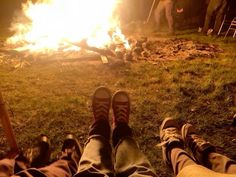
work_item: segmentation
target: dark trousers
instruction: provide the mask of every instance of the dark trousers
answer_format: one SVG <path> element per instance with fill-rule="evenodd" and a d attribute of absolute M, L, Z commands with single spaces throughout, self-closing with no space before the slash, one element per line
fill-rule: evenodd
<path fill-rule="evenodd" d="M 211 0 L 208 6 L 204 24 L 203 31 L 205 33 L 207 33 L 208 29 L 209 29 L 213 19 L 215 18 L 214 26 L 213 31 L 216 35 L 217 34 L 219 30 L 224 17 L 225 11 L 226 13 L 227 4 L 227 0 Z"/>

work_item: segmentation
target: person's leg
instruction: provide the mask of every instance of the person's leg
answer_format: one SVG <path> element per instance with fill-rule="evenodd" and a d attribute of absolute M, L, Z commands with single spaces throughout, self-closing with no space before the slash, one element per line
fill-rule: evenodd
<path fill-rule="evenodd" d="M 103 136 L 104 132 L 110 128 L 108 122 L 98 121 L 100 122 L 96 122 L 97 126 L 95 127 L 102 131 L 102 133 L 96 132 L 96 134 L 92 134 L 90 130 L 89 138 L 84 148 L 84 149 L 80 162 L 79 162 L 77 174 L 75 175 L 76 177 L 91 176 L 103 176 L 110 177 L 114 176 L 113 173 L 112 152 L 111 146 L 108 137 Z"/>
<path fill-rule="evenodd" d="M 222 0 L 222 3 L 218 10 L 216 14 L 216 17 L 214 27 L 214 34 L 217 34 L 219 31 L 221 25 L 224 18 L 225 12 L 226 12 L 227 4 L 227 0 Z"/>
<path fill-rule="evenodd" d="M 177 148 L 173 148 L 170 153 L 171 162 L 174 173 L 176 175 L 184 168 L 191 165 L 196 165 L 196 163 L 192 158 L 186 151 L 181 148 L 175 147 Z"/>
<path fill-rule="evenodd" d="M 209 142 L 203 139 L 203 137 L 197 134 L 197 132 L 191 124 L 187 123 L 182 126 L 182 136 L 184 139 L 186 145 L 191 151 L 194 157 L 197 161 L 198 163 L 203 165 L 208 168 L 216 172 L 226 173 L 231 174 L 236 174 L 236 161 L 232 160 L 225 156 L 217 153 L 215 151 L 215 147 Z"/>
<path fill-rule="evenodd" d="M 43 135 L 41 135 L 37 140 L 35 147 L 31 148 L 29 148 L 25 151 L 18 152 L 20 153 L 18 154 L 11 154 L 13 153 L 8 154 L 6 158 L 1 160 L 0 163 L 0 176 L 4 176 L 4 173 L 6 176 L 10 176 L 23 170 L 25 170 L 31 167 L 41 167 L 45 166 L 49 163 L 50 153 L 50 145 L 47 136 Z"/>
<path fill-rule="evenodd" d="M 21 154 L 20 154 L 18 158 L 16 158 L 16 165 L 15 169 L 18 166 L 22 169 L 21 165 L 22 163 L 26 165 L 27 164 L 27 168 L 32 167 L 38 168 L 43 167 L 48 165 L 49 163 L 51 152 L 49 138 L 45 135 L 40 135 L 36 140 L 36 141 L 35 145 L 31 148 L 29 148 Z M 23 168 L 24 169 L 26 169 L 26 166 L 25 168 Z M 14 171 L 17 172 L 17 170 Z"/>
<path fill-rule="evenodd" d="M 213 170 L 213 171 L 218 172 L 230 174 L 236 174 L 236 161 L 233 160 L 223 155 L 218 153 L 213 152 L 208 154 L 207 163 L 207 165 L 206 166 Z"/>
<path fill-rule="evenodd" d="M 199 23 L 198 27 L 199 26 L 198 32 L 202 32 L 202 31 L 204 24 L 207 10 L 208 4 L 207 2 L 206 4 L 206 0 L 202 0 L 200 4 L 199 14 L 200 12 L 199 20 L 198 25 Z"/>
<path fill-rule="evenodd" d="M 208 6 L 205 19 L 204 24 L 202 31 L 202 33 L 207 34 L 208 29 L 209 30 L 211 23 L 211 22 L 213 18 L 214 14 L 216 7 L 215 9 L 215 4 L 214 0 L 210 0 L 210 4 L 209 2 Z"/>
<path fill-rule="evenodd" d="M 40 168 L 29 168 L 25 170 L 23 170 L 15 174 L 17 176 L 21 176 L 30 177 L 34 176 L 41 177 L 69 177 L 74 175 L 77 171 L 77 167 L 79 160 L 81 156 L 81 151 L 82 151 L 79 143 L 75 137 L 71 134 L 68 134 L 63 144 L 61 153 L 58 160 L 47 166 Z"/>
<path fill-rule="evenodd" d="M 174 4 L 173 0 L 166 0 L 165 3 L 165 13 L 168 24 L 169 29 L 169 33 L 174 33 L 174 27 L 173 14 L 173 10 Z"/>
<path fill-rule="evenodd" d="M 116 145 L 115 141 L 114 140 L 115 154 L 115 166 L 114 164 L 115 172 L 117 177 L 121 177 L 125 176 L 134 177 L 143 176 L 141 177 L 147 176 L 152 177 L 156 177 L 156 175 L 149 161 L 146 157 L 140 150 L 136 141 L 133 139 L 131 134 L 127 133 L 125 136 L 124 132 L 122 136 L 120 136 L 116 133 L 114 134 L 113 135 L 113 140 L 118 139 L 120 139 Z M 130 129 L 127 125 L 123 125 L 121 124 L 116 127 L 114 131 L 117 132 L 123 131 L 125 132 L 129 132 L 126 130 Z"/>
<path fill-rule="evenodd" d="M 156 28 L 158 32 L 160 30 L 160 26 L 162 13 L 164 10 L 164 6 L 165 8 L 164 3 L 163 1 L 159 1 L 159 3 L 155 11 L 155 16 Z"/>
<path fill-rule="evenodd" d="M 96 176 L 109 177 L 113 177 L 114 173 L 112 159 L 112 151 L 111 146 L 109 141 L 110 137 L 109 112 L 110 107 L 111 103 L 111 94 L 108 89 L 104 87 L 99 87 L 95 92 L 93 97 L 93 101 L 92 105 L 94 117 L 94 122 L 90 129 L 89 136 L 88 140 L 85 146 L 81 159 L 79 163 L 77 172 L 75 176 L 78 177 L 82 177 L 87 176 L 91 177 Z"/>
<path fill-rule="evenodd" d="M 160 136 L 161 142 L 160 144 L 162 148 L 162 153 L 164 162 L 172 168 L 176 176 L 183 168 L 184 168 L 190 165 L 196 165 L 196 162 L 189 156 L 187 152 L 183 150 L 184 146 L 183 138 L 182 137 L 179 130 L 179 126 L 176 120 L 176 119 L 171 118 L 167 118 L 165 119 L 164 119 L 160 127 Z"/>
<path fill-rule="evenodd" d="M 132 136 L 132 129 L 128 126 L 130 107 L 130 101 L 128 96 L 126 92 L 121 92 L 121 91 L 116 93 L 113 97 L 112 103 L 113 113 L 114 111 L 113 128 L 114 128 L 112 137 L 113 143 L 114 148 L 115 146 L 115 162 L 114 166 L 115 172 L 117 177 L 124 177 L 122 176 L 131 177 L 145 177 L 143 176 L 152 177 L 157 177 L 149 161 L 146 157 L 140 150 L 137 143 Z"/>

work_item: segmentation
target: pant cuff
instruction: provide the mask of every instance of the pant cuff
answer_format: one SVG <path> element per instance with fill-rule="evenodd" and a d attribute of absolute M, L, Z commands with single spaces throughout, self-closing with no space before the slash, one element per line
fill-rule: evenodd
<path fill-rule="evenodd" d="M 89 135 L 89 136 L 98 135 L 102 136 L 103 137 L 108 140 L 109 140 L 110 136 L 110 131 L 111 133 L 110 126 L 108 120 L 97 120 L 99 121 L 95 121 L 90 128 Z"/>

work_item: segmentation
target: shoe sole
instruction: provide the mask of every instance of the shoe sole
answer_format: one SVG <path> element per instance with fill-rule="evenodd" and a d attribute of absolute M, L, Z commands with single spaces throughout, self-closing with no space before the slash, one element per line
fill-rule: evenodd
<path fill-rule="evenodd" d="M 186 141 L 187 131 L 186 130 L 187 124 L 184 124 L 181 129 L 181 134 L 186 145 Z"/>
<path fill-rule="evenodd" d="M 183 125 L 181 129 L 181 134 L 186 145 L 186 138 L 189 133 L 191 127 L 191 132 L 194 133 L 195 133 L 194 129 L 192 125 L 188 123 L 187 123 Z"/>

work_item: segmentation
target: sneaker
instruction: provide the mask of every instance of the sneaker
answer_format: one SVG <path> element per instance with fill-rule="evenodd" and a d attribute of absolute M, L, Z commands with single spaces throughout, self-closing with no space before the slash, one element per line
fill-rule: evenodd
<path fill-rule="evenodd" d="M 201 33 L 202 31 L 202 27 L 198 27 L 198 33 Z"/>
<path fill-rule="evenodd" d="M 172 148 L 178 147 L 183 148 L 184 146 L 183 140 L 179 130 L 179 126 L 176 120 L 176 119 L 171 118 L 167 118 L 165 119 L 164 119 L 160 127 L 160 139 L 161 141 L 160 146 L 162 146 L 162 153 L 164 162 L 168 165 L 171 166 L 171 162 L 170 153 Z"/>
<path fill-rule="evenodd" d="M 109 112 L 111 104 L 111 93 L 109 89 L 105 87 L 100 87 L 95 90 L 92 101 L 92 108 L 95 121 L 100 120 L 108 120 L 109 118 Z"/>
<path fill-rule="evenodd" d="M 72 134 L 67 134 L 67 135 L 64 141 L 62 148 L 62 152 L 64 152 L 68 155 L 66 156 L 70 156 L 74 151 L 77 153 L 78 158 L 78 160 L 77 158 L 78 162 L 82 154 L 82 149 L 80 144 L 76 137 Z"/>
<path fill-rule="evenodd" d="M 130 99 L 128 95 L 125 91 L 119 91 L 115 93 L 112 99 L 112 107 L 114 116 L 113 117 L 113 127 L 117 127 L 115 126 L 119 123 L 124 123 L 128 124 L 129 120 L 130 108 Z"/>
<path fill-rule="evenodd" d="M 192 125 L 188 123 L 187 123 L 183 125 L 181 129 L 181 133 L 184 140 L 185 145 L 190 149 L 193 155 L 199 164 L 200 163 L 205 163 L 205 159 L 210 152 L 215 152 L 215 147 L 209 142 L 203 139 L 202 136 L 198 135 L 196 132 L 196 131 Z"/>
<path fill-rule="evenodd" d="M 207 36 L 211 35 L 213 33 L 213 29 L 208 29 L 207 34 Z"/>

